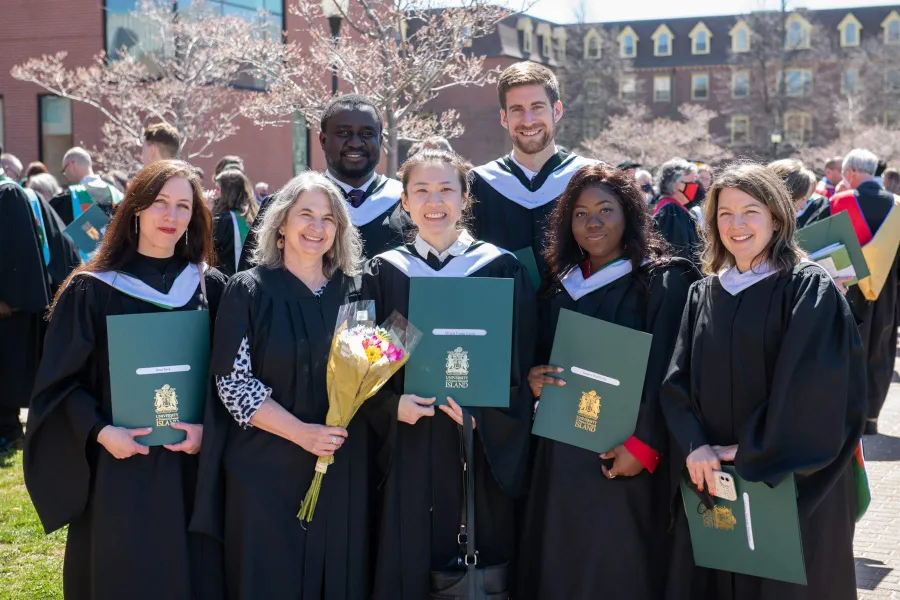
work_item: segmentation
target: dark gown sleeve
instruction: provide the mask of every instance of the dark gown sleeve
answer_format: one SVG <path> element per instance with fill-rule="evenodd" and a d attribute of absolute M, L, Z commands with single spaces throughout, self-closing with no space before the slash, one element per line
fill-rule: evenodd
<path fill-rule="evenodd" d="M 263 199 L 256 217 L 253 223 L 250 227 L 243 246 L 238 266 L 238 271 L 250 270 L 254 266 L 251 261 L 252 254 L 257 245 L 259 229 L 262 223 L 265 213 L 271 204 L 274 195 L 269 195 Z"/>
<path fill-rule="evenodd" d="M 194 513 L 190 523 L 190 531 L 207 535 L 221 541 L 223 535 L 224 517 L 224 478 L 222 470 L 222 461 L 229 424 L 233 420 L 220 400 L 214 379 L 214 375 L 226 375 L 231 373 L 242 338 L 252 336 L 251 320 L 257 289 L 250 272 L 236 274 L 225 286 L 217 305 L 210 363 L 210 375 L 204 417 L 204 436 L 200 457 Z M 213 312 L 213 290 L 208 288 L 210 296 L 210 311 Z"/>
<path fill-rule="evenodd" d="M 688 456 L 693 450 L 708 444 L 704 431 L 691 394 L 691 360 L 695 322 L 697 313 L 708 289 L 709 277 L 691 285 L 682 315 L 679 329 L 668 370 L 660 391 L 660 406 L 671 436 L 684 457 Z"/>
<path fill-rule="evenodd" d="M 67 189 L 65 191 L 51 198 L 50 205 L 58 215 L 65 226 L 69 225 L 74 219 L 72 205 L 71 191 Z"/>
<path fill-rule="evenodd" d="M 91 476 L 87 447 L 93 432 L 107 424 L 100 413 L 98 400 L 85 387 L 97 342 L 95 323 L 100 316 L 103 284 L 83 275 L 74 279 L 62 293 L 52 315 L 45 339 L 45 351 L 37 376 L 28 416 L 23 462 L 26 486 L 45 530 L 49 533 L 69 523 L 83 511 L 87 503 Z"/>
<path fill-rule="evenodd" d="M 65 225 L 54 209 L 44 200 L 39 196 L 51 259 L 47 269 L 54 289 L 58 288 L 75 268 L 80 265 L 81 259 L 77 247 L 68 235 L 64 234 Z"/>
<path fill-rule="evenodd" d="M 653 335 L 637 423 L 634 436 L 661 454 L 666 451 L 668 436 L 665 423 L 660 406 L 660 390 L 668 369 L 679 332 L 679 322 L 687 300 L 690 285 L 699 279 L 699 274 L 694 267 L 685 261 L 676 260 L 672 266 L 660 269 L 659 273 L 652 276 L 648 306 L 648 318 L 649 332 Z"/>
<path fill-rule="evenodd" d="M 6 184 L 0 186 L 0 300 L 13 308 L 32 313 L 41 313 L 45 311 L 50 301 L 48 284 L 44 269 L 43 257 L 34 223 L 34 219 L 26 193 L 17 186 Z"/>
<path fill-rule="evenodd" d="M 533 399 L 527 380 L 527 372 L 534 363 L 538 335 L 537 326 L 537 311 L 534 290 L 526 269 L 517 261 L 509 259 L 510 266 L 499 277 L 514 279 L 513 335 L 510 380 L 510 403 L 508 409 L 485 408 L 470 408 L 477 423 L 476 435 L 481 439 L 487 459 L 496 480 L 510 497 L 517 497 L 524 494 L 528 483 Z"/>
<path fill-rule="evenodd" d="M 835 463 L 833 476 L 816 478 L 818 490 L 810 490 L 812 497 L 818 497 L 832 486 L 855 449 L 863 430 L 866 413 L 866 366 L 859 333 L 848 304 L 823 269 L 810 266 L 795 274 L 793 301 L 788 322 L 776 361 L 768 401 L 751 414 L 738 434 L 738 448 L 735 465 L 740 475 L 749 481 L 761 481 L 774 486 L 792 472 L 802 477 L 818 473 Z"/>
<path fill-rule="evenodd" d="M 697 263 L 697 252 L 698 234 L 696 228 L 696 223 L 686 211 L 673 204 L 662 208 L 654 217 L 658 230 L 662 236 L 672 247 L 674 254 L 695 264 Z"/>
<path fill-rule="evenodd" d="M 803 227 L 821 220 L 830 216 L 830 203 L 829 199 L 822 196 L 818 196 L 811 200 L 805 211 L 798 219 L 798 227 Z"/>
<path fill-rule="evenodd" d="M 235 248 L 234 229 L 230 213 L 219 213 L 214 216 L 213 229 L 213 241 L 216 257 L 216 267 L 223 273 L 230 275 L 234 275 L 236 267 L 234 253 Z"/>
<path fill-rule="evenodd" d="M 211 330 L 214 330 L 218 310 L 223 294 L 228 282 L 228 277 L 216 268 L 208 268 L 205 274 L 205 282 L 207 289 L 207 300 L 210 313 Z"/>

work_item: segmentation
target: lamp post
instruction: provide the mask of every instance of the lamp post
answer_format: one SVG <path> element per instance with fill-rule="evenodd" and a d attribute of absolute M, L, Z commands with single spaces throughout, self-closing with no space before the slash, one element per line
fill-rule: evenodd
<path fill-rule="evenodd" d="M 776 130 L 771 135 L 770 139 L 773 145 L 773 158 L 777 159 L 778 145 L 782 143 L 783 139 L 782 135 L 780 131 Z"/>
<path fill-rule="evenodd" d="M 349 8 L 349 0 L 322 0 L 322 9 L 324 16 L 328 19 L 332 36 L 334 46 L 336 52 L 338 45 L 341 26 L 343 18 L 346 14 Z M 338 80 L 337 61 L 335 60 L 332 66 L 332 94 L 337 96 L 338 90 Z"/>

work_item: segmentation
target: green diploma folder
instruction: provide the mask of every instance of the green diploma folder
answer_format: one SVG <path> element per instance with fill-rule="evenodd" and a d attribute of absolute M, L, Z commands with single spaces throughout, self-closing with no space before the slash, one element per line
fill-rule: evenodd
<path fill-rule="evenodd" d="M 847 249 L 843 244 L 836 243 L 820 250 L 809 254 L 809 258 L 815 261 L 823 267 L 829 274 L 833 278 L 844 278 L 848 277 L 852 278 L 843 285 L 848 286 L 858 284 L 858 279 Z"/>
<path fill-rule="evenodd" d="M 65 228 L 64 233 L 71 238 L 80 252 L 83 258 L 90 258 L 102 241 L 107 226 L 110 220 L 104 211 L 98 205 L 93 205 Z"/>
<path fill-rule="evenodd" d="M 538 291 L 541 285 L 541 277 L 535 256 L 532 247 L 527 247 L 513 253 L 526 270 L 528 274 L 535 291 Z"/>
<path fill-rule="evenodd" d="M 567 382 L 564 387 L 544 385 L 533 427 L 533 434 L 600 453 L 606 452 L 625 441 L 634 433 L 640 405 L 652 337 L 651 335 L 564 309 L 560 312 L 549 364 L 564 368 L 566 372 L 554 374 Z"/>
<path fill-rule="evenodd" d="M 733 502 L 712 496 L 715 506 L 711 509 L 707 508 L 696 493 L 682 480 L 681 491 L 689 527 L 695 564 L 702 567 L 749 575 L 803 585 L 807 584 L 805 565 L 797 509 L 797 493 L 793 474 L 773 489 L 763 483 L 748 482 L 739 478 L 733 466 L 723 466 L 722 470 L 733 476 L 738 500 Z"/>
<path fill-rule="evenodd" d="M 817 262 L 824 262 L 823 266 L 827 271 L 829 264 L 822 259 L 831 257 L 833 251 L 839 246 L 843 246 L 847 254 L 850 264 L 841 266 L 839 262 L 843 263 L 842 257 L 834 257 L 832 260 L 837 271 L 846 270 L 846 267 L 852 265 L 855 277 L 859 280 L 868 277 L 870 273 L 858 239 L 854 230 L 848 213 L 842 212 L 797 230 L 796 239 L 799 245 Z M 822 253 L 825 249 L 830 251 Z"/>
<path fill-rule="evenodd" d="M 107 322 L 113 425 L 129 428 L 152 427 L 152 434 L 135 438 L 140 443 L 149 446 L 177 443 L 185 439 L 186 433 L 167 426 L 171 422 L 201 423 L 207 391 L 210 349 L 210 334 L 209 313 L 206 309 L 156 313 L 109 316 Z"/>
<path fill-rule="evenodd" d="M 464 407 L 509 407 L 514 287 L 512 279 L 481 278 L 411 278 L 408 320 L 423 332 L 423 337 L 405 367 L 405 392 L 423 397 L 436 397 L 436 405 L 445 404 L 448 396 Z"/>

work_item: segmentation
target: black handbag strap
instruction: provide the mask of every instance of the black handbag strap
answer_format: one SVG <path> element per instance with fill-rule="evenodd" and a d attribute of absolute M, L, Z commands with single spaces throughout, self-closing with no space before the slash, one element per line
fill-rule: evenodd
<path fill-rule="evenodd" d="M 463 407 L 463 426 L 461 427 L 460 454 L 463 482 L 463 492 L 460 510 L 460 532 L 458 540 L 462 562 L 469 568 L 475 568 L 477 564 L 477 551 L 475 525 L 475 493 L 474 470 L 474 434 L 471 414 Z"/>

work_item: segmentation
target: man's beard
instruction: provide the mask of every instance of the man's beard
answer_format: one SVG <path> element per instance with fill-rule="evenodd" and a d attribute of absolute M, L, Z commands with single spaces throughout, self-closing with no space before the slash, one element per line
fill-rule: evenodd
<path fill-rule="evenodd" d="M 373 172 L 378 164 L 378 157 L 373 158 L 369 155 L 368 159 L 362 167 L 346 167 L 342 159 L 338 160 L 336 164 L 329 164 L 329 166 L 334 172 L 337 175 L 347 179 L 356 179 L 361 178 Z"/>
<path fill-rule="evenodd" d="M 514 132 L 510 132 L 510 136 L 514 147 L 521 152 L 528 155 L 532 155 L 537 154 L 545 149 L 554 142 L 555 134 L 555 129 L 551 126 L 545 127 L 541 135 L 529 138 L 524 138 Z"/>

